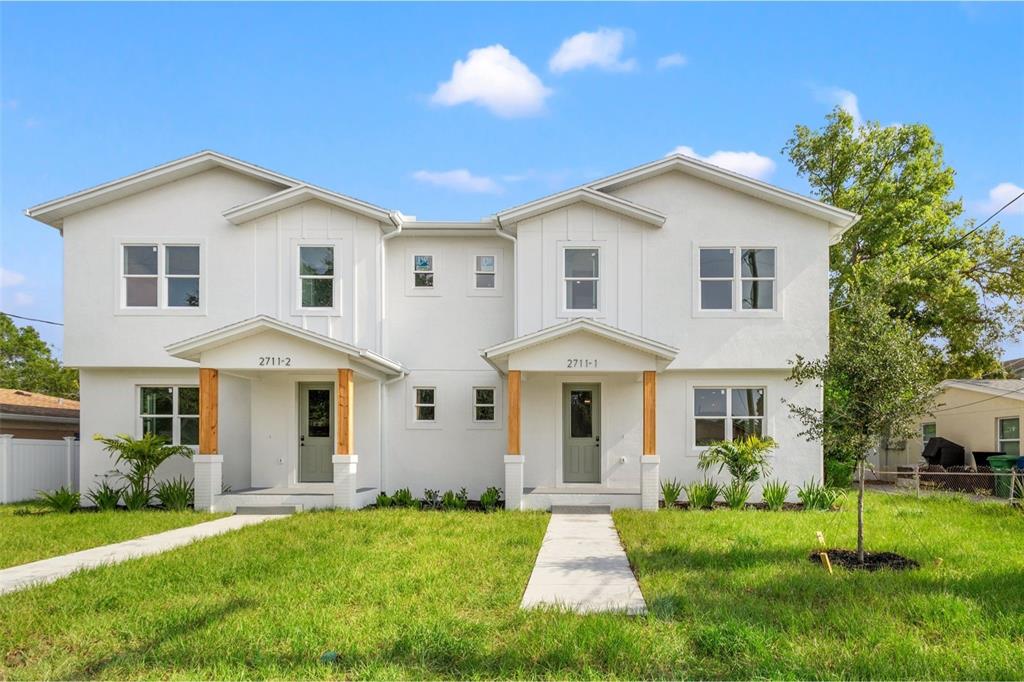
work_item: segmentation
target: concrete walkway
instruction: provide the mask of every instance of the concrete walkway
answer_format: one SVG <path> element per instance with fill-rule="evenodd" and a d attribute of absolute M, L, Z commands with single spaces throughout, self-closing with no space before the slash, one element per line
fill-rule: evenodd
<path fill-rule="evenodd" d="M 524 609 L 546 606 L 563 606 L 579 613 L 610 611 L 643 614 L 647 606 L 631 569 L 609 513 L 553 513 L 521 604 Z"/>
<path fill-rule="evenodd" d="M 49 583 L 81 570 L 120 563 L 132 559 L 160 553 L 203 539 L 251 525 L 274 519 L 285 518 L 282 514 L 270 515 L 244 515 L 227 517 L 117 543 L 93 548 L 69 554 L 37 561 L 0 570 L 0 594 L 16 591 L 33 585 Z"/>

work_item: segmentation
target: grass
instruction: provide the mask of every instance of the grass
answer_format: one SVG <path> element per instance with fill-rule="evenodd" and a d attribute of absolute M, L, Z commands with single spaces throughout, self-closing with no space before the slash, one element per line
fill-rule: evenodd
<path fill-rule="evenodd" d="M 1024 516 L 995 506 L 943 500 L 891 499 L 875 494 L 868 505 L 870 547 L 903 551 L 926 565 L 914 574 L 829 575 L 806 559 L 817 529 L 842 546 L 853 538 L 852 514 L 710 511 L 617 512 L 615 516 L 653 613 L 640 618 L 606 614 L 582 617 L 554 611 L 521 612 L 518 607 L 547 523 L 547 515 L 532 513 L 432 513 L 403 510 L 307 513 L 244 529 L 161 555 L 83 573 L 56 583 L 0 597 L 0 679 L 71 678 L 353 678 L 765 678 L 1023 678 L 1024 672 L 1024 554 L 1020 550 Z"/>
<path fill-rule="evenodd" d="M 112 512 L 79 511 L 67 514 L 46 511 L 37 501 L 0 506 L 0 569 L 98 546 L 121 541 L 210 520 L 224 515 L 154 510 L 131 512 L 120 511 Z"/>

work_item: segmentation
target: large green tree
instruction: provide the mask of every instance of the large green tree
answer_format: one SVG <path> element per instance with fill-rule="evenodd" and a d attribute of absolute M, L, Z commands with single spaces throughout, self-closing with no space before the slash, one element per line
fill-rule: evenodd
<path fill-rule="evenodd" d="M 0 313 L 0 387 L 18 389 L 66 398 L 79 399 L 79 383 L 77 370 L 64 367 L 52 354 L 50 347 L 40 338 L 38 333 L 31 325 L 20 329 L 8 315 Z"/>
<path fill-rule="evenodd" d="M 838 107 L 827 116 L 825 127 L 816 130 L 800 125 L 784 148 L 799 174 L 808 181 L 813 195 L 827 203 L 855 212 L 863 216 L 831 250 L 832 308 L 841 312 L 851 307 L 849 292 L 869 292 L 888 305 L 892 317 L 906 321 L 919 338 L 927 342 L 925 349 L 941 378 L 995 376 L 1003 372 L 998 362 L 1001 342 L 1024 332 L 1024 238 L 1006 235 L 997 223 L 974 231 L 974 221 L 962 220 L 963 202 L 953 196 L 955 172 L 943 159 L 942 148 L 926 124 L 908 124 L 882 127 L 874 121 L 856 127 L 851 116 Z"/>

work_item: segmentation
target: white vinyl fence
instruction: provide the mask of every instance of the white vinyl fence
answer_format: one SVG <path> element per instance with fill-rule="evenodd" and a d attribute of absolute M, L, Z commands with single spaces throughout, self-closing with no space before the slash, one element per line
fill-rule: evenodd
<path fill-rule="evenodd" d="M 73 490 L 78 490 L 79 470 L 79 442 L 73 437 L 56 440 L 17 439 L 10 435 L 0 435 L 0 504 L 34 499 L 40 490 L 52 491 L 66 485 Z"/>

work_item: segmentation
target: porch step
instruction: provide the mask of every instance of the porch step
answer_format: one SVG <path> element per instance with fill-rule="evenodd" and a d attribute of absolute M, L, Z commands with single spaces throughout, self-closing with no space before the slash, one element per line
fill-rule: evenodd
<path fill-rule="evenodd" d="M 297 505 L 276 505 L 272 506 L 237 506 L 235 509 L 235 515 L 287 515 L 302 511 L 302 507 Z"/>
<path fill-rule="evenodd" d="M 552 505 L 550 510 L 552 514 L 607 514 L 611 512 L 611 505 Z"/>

